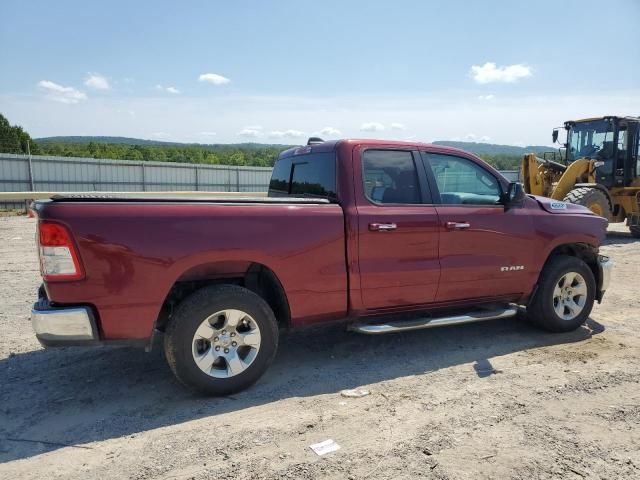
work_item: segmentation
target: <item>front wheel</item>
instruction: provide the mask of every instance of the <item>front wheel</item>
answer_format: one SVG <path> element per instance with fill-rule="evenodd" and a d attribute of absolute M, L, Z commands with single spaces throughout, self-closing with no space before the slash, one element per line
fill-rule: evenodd
<path fill-rule="evenodd" d="M 170 367 L 178 379 L 188 387 L 208 395 L 226 395 L 245 389 L 257 381 L 274 359 L 278 343 L 278 327 L 273 311 L 263 299 L 249 290 L 235 285 L 220 285 L 200 289 L 181 302 L 171 320 L 165 333 L 165 354 Z"/>
<path fill-rule="evenodd" d="M 591 312 L 595 297 L 596 283 L 593 273 L 587 264 L 579 258 L 565 255 L 560 255 L 551 259 L 543 269 L 541 273 L 537 291 L 527 308 L 527 317 L 535 324 L 549 331 L 556 332 L 568 332 L 576 329 L 585 322 Z"/>

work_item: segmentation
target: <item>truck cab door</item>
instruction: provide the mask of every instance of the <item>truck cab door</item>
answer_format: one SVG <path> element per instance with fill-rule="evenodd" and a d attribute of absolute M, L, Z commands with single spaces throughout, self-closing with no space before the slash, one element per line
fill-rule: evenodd
<path fill-rule="evenodd" d="M 370 311 L 396 309 L 408 309 L 433 302 L 436 295 L 440 272 L 438 255 L 439 229 L 438 215 L 432 201 L 427 180 L 418 151 L 380 146 L 373 148 L 355 146 L 353 156 L 357 216 L 358 268 L 361 305 L 356 306 L 357 310 Z"/>
<path fill-rule="evenodd" d="M 440 283 L 436 298 L 436 302 L 453 302 L 506 297 L 516 298 L 531 291 L 537 275 L 533 260 L 535 251 L 533 222 L 526 209 L 518 208 L 507 209 L 500 203 L 503 187 L 497 177 L 479 162 L 462 156 L 440 153 L 422 152 L 423 160 L 434 194 L 439 221 L 439 254 L 441 269 Z"/>

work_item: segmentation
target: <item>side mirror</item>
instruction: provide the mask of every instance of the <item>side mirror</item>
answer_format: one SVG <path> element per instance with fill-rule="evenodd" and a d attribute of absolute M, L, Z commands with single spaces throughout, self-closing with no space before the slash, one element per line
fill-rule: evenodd
<path fill-rule="evenodd" d="M 557 142 L 559 133 L 557 129 L 554 129 L 552 133 L 552 142 L 555 143 Z"/>
<path fill-rule="evenodd" d="M 526 194 L 521 183 L 517 182 L 510 182 L 507 191 L 504 195 L 503 204 L 508 208 L 522 205 L 526 197 Z"/>

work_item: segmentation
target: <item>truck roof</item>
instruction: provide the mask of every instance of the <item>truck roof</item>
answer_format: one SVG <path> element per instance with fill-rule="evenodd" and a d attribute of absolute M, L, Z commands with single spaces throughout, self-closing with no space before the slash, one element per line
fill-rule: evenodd
<path fill-rule="evenodd" d="M 350 139 L 328 140 L 304 146 L 298 146 L 290 148 L 282 152 L 278 158 L 286 158 L 292 156 L 311 152 L 312 151 L 316 153 L 334 151 L 339 144 L 345 143 L 355 145 L 360 145 L 365 144 L 369 146 L 392 146 L 404 148 L 421 148 L 428 147 L 443 153 L 460 154 L 460 153 L 468 155 L 471 153 L 458 148 L 441 145 L 436 145 L 423 142 L 395 140 L 377 139 L 360 139 L 352 138 Z"/>

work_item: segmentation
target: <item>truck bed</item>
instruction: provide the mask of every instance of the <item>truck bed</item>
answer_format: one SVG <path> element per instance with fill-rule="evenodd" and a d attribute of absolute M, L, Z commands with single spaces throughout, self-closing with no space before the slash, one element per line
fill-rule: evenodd
<path fill-rule="evenodd" d="M 147 194 L 124 193 L 74 194 L 61 194 L 53 196 L 50 200 L 40 200 L 39 203 L 48 202 L 89 202 L 110 203 L 133 202 L 156 203 L 162 202 L 175 203 L 195 203 L 238 204 L 313 204 L 327 204 L 331 202 L 325 198 L 303 197 L 276 197 L 248 196 L 244 197 L 236 196 L 231 197 L 227 196 L 180 196 L 164 195 L 151 196 Z"/>
<path fill-rule="evenodd" d="M 70 230 L 78 248 L 85 275 L 83 280 L 68 282 L 45 282 L 48 297 L 55 305 L 90 304 L 96 313 L 102 339 L 148 339 L 165 299 L 176 283 L 205 278 L 238 278 L 257 266 L 273 271 L 286 291 L 292 325 L 310 323 L 322 318 L 344 316 L 347 308 L 347 275 L 345 261 L 344 213 L 340 205 L 316 198 L 230 197 L 169 197 L 165 195 L 144 197 L 133 194 L 78 195 L 72 194 L 34 202 L 34 209 L 41 221 L 60 222 Z"/>

